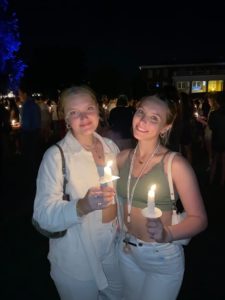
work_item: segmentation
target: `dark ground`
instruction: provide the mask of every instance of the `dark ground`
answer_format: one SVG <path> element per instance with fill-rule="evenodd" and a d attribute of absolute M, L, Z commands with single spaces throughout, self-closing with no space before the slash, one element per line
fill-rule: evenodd
<path fill-rule="evenodd" d="M 0 211 L 1 211 L 0 225 L 1 239 L 1 259 L 0 268 L 1 276 L 0 299 L 5 300 L 11 299 L 34 300 L 38 299 L 45 300 L 59 300 L 54 285 L 49 276 L 49 264 L 47 259 L 48 247 L 48 240 L 37 233 L 31 225 L 32 210 L 35 190 L 35 180 L 24 172 L 24 166 L 20 156 L 12 156 L 2 167 Z M 225 300 L 224 277 L 223 272 L 225 268 L 225 253 L 224 249 L 225 239 L 224 229 L 225 225 L 225 187 L 221 188 L 215 181 L 213 185 L 208 184 L 205 155 L 197 147 L 194 151 L 194 159 L 193 166 L 196 172 L 208 214 L 209 224 L 207 230 L 195 237 L 185 249 L 186 257 L 186 270 L 182 288 L 178 300 L 201 300 L 206 299 L 221 300 Z"/>

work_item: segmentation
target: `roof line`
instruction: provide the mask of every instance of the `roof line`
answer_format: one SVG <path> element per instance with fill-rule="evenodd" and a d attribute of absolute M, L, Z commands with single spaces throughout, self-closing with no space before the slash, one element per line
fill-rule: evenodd
<path fill-rule="evenodd" d="M 157 68 L 163 68 L 168 67 L 166 68 L 181 67 L 186 67 L 203 66 L 225 66 L 225 62 L 219 62 L 221 63 L 216 62 L 218 63 L 202 63 L 196 64 L 198 63 L 194 64 L 171 64 L 165 65 L 167 64 L 161 65 L 145 65 L 139 66 L 140 71 L 141 69 L 145 69 L 152 68 L 152 69 Z"/>

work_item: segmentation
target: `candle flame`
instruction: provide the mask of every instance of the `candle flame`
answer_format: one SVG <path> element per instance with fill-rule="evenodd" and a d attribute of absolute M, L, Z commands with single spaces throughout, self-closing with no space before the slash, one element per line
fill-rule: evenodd
<path fill-rule="evenodd" d="M 148 196 L 150 197 L 154 197 L 155 196 L 156 184 L 155 184 L 151 186 L 148 192 Z"/>

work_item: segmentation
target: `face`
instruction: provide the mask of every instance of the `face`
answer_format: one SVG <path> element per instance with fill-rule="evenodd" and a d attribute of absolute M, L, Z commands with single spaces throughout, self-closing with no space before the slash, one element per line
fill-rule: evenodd
<path fill-rule="evenodd" d="M 64 109 L 65 113 L 65 118 L 66 122 L 70 125 L 72 131 L 75 136 L 89 135 L 93 133 L 96 129 L 98 125 L 99 119 L 98 108 L 95 102 L 90 95 L 86 94 L 77 94 L 68 96 L 65 100 L 65 105 Z"/>
<path fill-rule="evenodd" d="M 133 118 L 133 133 L 135 138 L 139 140 L 158 139 L 160 134 L 168 130 L 171 126 L 167 124 L 167 119 L 168 109 L 165 103 L 155 97 L 149 97 L 141 103 L 137 109 L 135 114 Z"/>

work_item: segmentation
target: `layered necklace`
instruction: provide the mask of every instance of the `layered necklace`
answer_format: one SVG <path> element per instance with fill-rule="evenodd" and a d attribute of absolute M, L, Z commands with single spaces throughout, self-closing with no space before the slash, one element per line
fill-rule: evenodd
<path fill-rule="evenodd" d="M 142 167 L 142 168 L 132 188 L 132 190 L 130 190 L 131 178 L 133 169 L 134 161 L 138 147 L 138 144 L 136 147 L 133 153 L 133 154 L 130 165 L 127 182 L 127 198 L 128 208 L 127 223 L 130 223 L 131 221 L 131 213 L 133 198 L 135 189 L 139 180 L 140 179 L 149 163 L 157 153 L 160 145 L 160 143 L 158 143 L 151 154 L 149 156 L 146 160 Z"/>

